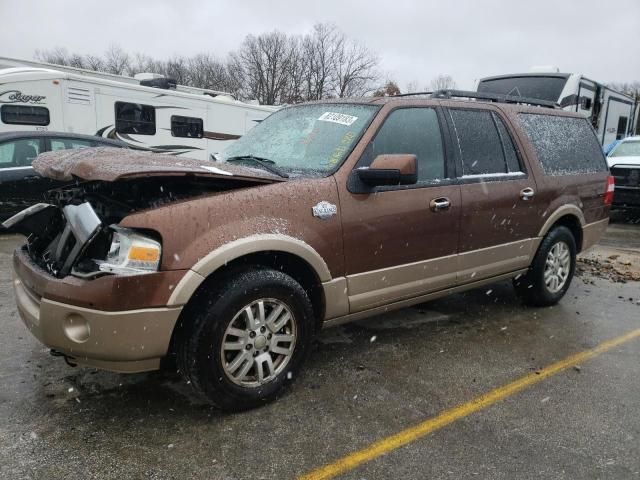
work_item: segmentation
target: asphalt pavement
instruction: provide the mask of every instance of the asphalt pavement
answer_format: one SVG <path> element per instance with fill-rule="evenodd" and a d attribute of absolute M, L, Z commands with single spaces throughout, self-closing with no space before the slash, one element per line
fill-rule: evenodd
<path fill-rule="evenodd" d="M 503 392 L 514 380 L 548 371 L 549 366 L 640 328 L 640 282 L 619 283 L 585 273 L 575 280 L 560 305 L 541 309 L 526 308 L 517 301 L 509 281 L 322 332 L 304 371 L 283 398 L 260 409 L 240 414 L 224 414 L 210 407 L 173 372 L 123 375 L 66 365 L 62 359 L 55 358 L 26 331 L 15 309 L 11 287 L 11 253 L 19 237 L 0 235 L 0 479 L 289 479 L 314 471 L 378 442 L 383 450 L 355 468 L 340 469 L 338 478 L 359 479 L 405 478 L 566 479 L 640 479 L 640 336 L 623 341 L 576 365 L 572 365 L 493 402 L 451 418 L 449 423 L 393 449 L 386 439 L 493 391 Z M 623 224 L 621 235 L 615 225 L 604 241 L 611 248 L 633 249 L 640 236 L 640 226 Z"/>

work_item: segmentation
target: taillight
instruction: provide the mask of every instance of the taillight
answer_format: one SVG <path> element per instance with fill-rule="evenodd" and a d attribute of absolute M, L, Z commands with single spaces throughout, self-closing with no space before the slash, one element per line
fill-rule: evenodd
<path fill-rule="evenodd" d="M 604 204 L 606 205 L 610 205 L 614 202 L 613 201 L 615 186 L 615 181 L 613 176 L 608 176 L 606 184 L 606 187 L 604 197 Z"/>

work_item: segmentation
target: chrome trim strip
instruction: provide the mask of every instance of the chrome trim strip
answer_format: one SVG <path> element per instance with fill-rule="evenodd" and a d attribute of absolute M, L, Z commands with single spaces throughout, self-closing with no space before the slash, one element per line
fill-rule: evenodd
<path fill-rule="evenodd" d="M 9 229 L 19 223 L 27 217 L 37 213 L 49 207 L 53 207 L 54 206 L 49 204 L 43 203 L 39 203 L 31 206 L 17 213 L 2 223 L 2 227 Z"/>

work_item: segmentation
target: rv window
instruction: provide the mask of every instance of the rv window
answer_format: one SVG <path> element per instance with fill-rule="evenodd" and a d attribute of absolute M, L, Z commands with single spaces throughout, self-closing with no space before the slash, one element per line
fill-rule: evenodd
<path fill-rule="evenodd" d="M 3 105 L 0 109 L 1 119 L 4 124 L 14 124 L 33 125 L 44 126 L 49 125 L 50 121 L 49 113 L 48 109 L 44 107 L 13 105 Z"/>
<path fill-rule="evenodd" d="M 155 116 L 155 109 L 153 106 L 138 104 L 120 102 L 116 102 L 115 105 L 116 130 L 118 133 L 144 135 L 155 135 L 156 131 Z"/>
<path fill-rule="evenodd" d="M 203 119 L 198 118 L 179 116 L 171 116 L 171 132 L 173 137 L 202 138 L 203 136 Z"/>

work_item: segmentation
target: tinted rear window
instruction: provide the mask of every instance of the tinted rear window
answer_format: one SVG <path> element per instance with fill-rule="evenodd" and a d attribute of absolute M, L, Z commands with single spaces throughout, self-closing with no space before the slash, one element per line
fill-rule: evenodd
<path fill-rule="evenodd" d="M 586 119 L 536 114 L 519 114 L 520 121 L 535 150 L 544 172 L 549 175 L 581 174 L 607 171 L 607 165 L 600 145 L 592 128 Z"/>

